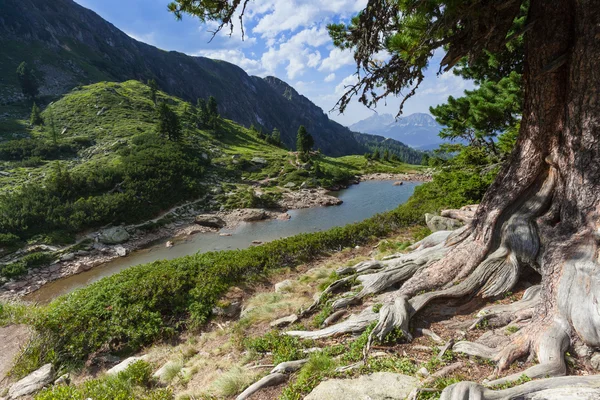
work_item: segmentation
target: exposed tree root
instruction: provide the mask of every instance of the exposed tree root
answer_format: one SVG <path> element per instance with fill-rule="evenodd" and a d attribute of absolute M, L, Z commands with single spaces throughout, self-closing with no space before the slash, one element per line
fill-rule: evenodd
<path fill-rule="evenodd" d="M 530 399 L 548 400 L 553 399 L 598 399 L 600 395 L 600 375 L 592 376 L 573 376 L 542 379 L 525 383 L 511 388 L 495 391 L 478 384 L 471 382 L 460 382 L 447 387 L 442 393 L 441 400 L 471 400 Z"/>
<path fill-rule="evenodd" d="M 290 331 L 286 332 L 287 335 L 294 336 L 304 339 L 311 339 L 315 340 L 350 333 L 362 333 L 370 324 L 378 319 L 378 313 L 375 313 L 370 306 L 359 314 L 352 315 L 346 320 L 340 323 L 315 331 Z"/>

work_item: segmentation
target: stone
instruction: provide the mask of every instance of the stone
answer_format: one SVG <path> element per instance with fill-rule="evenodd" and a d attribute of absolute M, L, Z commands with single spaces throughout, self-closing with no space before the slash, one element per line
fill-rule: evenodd
<path fill-rule="evenodd" d="M 462 222 L 454 219 L 445 217 L 437 216 L 430 214 L 425 214 L 426 223 L 429 228 L 432 232 L 453 230 L 457 229 L 463 226 Z"/>
<path fill-rule="evenodd" d="M 235 301 L 228 304 L 214 307 L 212 311 L 214 315 L 229 318 L 234 318 L 240 315 L 242 307 L 240 302 Z"/>
<path fill-rule="evenodd" d="M 422 367 L 416 372 L 416 376 L 420 377 L 425 378 L 429 377 L 430 375 L 429 371 L 424 367 Z"/>
<path fill-rule="evenodd" d="M 255 157 L 251 159 L 251 163 L 252 162 L 256 164 L 263 164 L 263 165 L 268 163 L 266 159 L 261 157 Z"/>
<path fill-rule="evenodd" d="M 49 363 L 20 380 L 11 386 L 8 392 L 8 399 L 15 399 L 24 396 L 30 395 L 40 390 L 45 386 L 52 383 L 54 375 L 53 365 Z"/>
<path fill-rule="evenodd" d="M 75 253 L 68 253 L 63 255 L 62 255 L 60 259 L 62 261 L 73 261 L 71 260 L 75 259 L 76 255 Z"/>
<path fill-rule="evenodd" d="M 181 370 L 182 365 L 178 362 L 174 361 L 168 361 L 159 369 L 152 375 L 153 377 L 162 383 L 168 383 L 166 378 L 167 372 L 169 369 L 173 369 L 178 368 Z"/>
<path fill-rule="evenodd" d="M 102 115 L 105 111 L 106 110 L 105 107 L 101 107 L 103 108 L 101 110 L 97 112 L 97 116 L 98 116 Z"/>
<path fill-rule="evenodd" d="M 129 233 L 122 227 L 112 227 L 101 231 L 99 237 L 99 241 L 104 244 L 119 244 L 127 241 L 130 237 Z"/>
<path fill-rule="evenodd" d="M 600 370 L 600 352 L 596 352 L 591 356 L 590 361 L 590 363 L 593 368 L 597 370 Z"/>
<path fill-rule="evenodd" d="M 354 379 L 333 379 L 321 382 L 304 400 L 339 400 L 343 399 L 370 400 L 404 400 L 419 384 L 418 380 L 413 377 L 389 372 L 380 372 L 369 375 L 364 375 Z"/>
<path fill-rule="evenodd" d="M 593 352 L 592 348 L 591 348 L 585 344 L 577 344 L 573 346 L 574 350 L 578 357 L 585 358 L 587 358 L 591 356 Z"/>
<path fill-rule="evenodd" d="M 211 214 L 202 214 L 197 216 L 196 215 L 195 222 L 196 224 L 207 227 L 217 228 L 221 228 L 225 226 L 226 224 L 224 220 L 219 217 L 215 215 Z"/>
<path fill-rule="evenodd" d="M 106 372 L 107 375 L 116 375 L 124 371 L 132 364 L 138 361 L 147 359 L 147 355 L 142 355 L 144 356 L 137 357 L 133 356 L 126 359 L 113 367 Z"/>
<path fill-rule="evenodd" d="M 172 241 L 167 241 L 165 245 L 168 248 L 170 248 L 174 246 L 174 245 Z"/>
<path fill-rule="evenodd" d="M 281 327 L 289 325 L 294 323 L 298 320 L 298 316 L 295 314 L 291 314 L 291 315 L 277 319 L 277 320 L 271 322 L 270 325 L 272 327 Z"/>
<path fill-rule="evenodd" d="M 283 186 L 285 187 L 283 188 L 293 188 L 297 185 L 293 182 L 289 182 Z"/>
<path fill-rule="evenodd" d="M 120 257 L 124 257 L 127 255 L 128 251 L 127 249 L 122 246 L 116 246 L 114 249 L 116 254 Z"/>
<path fill-rule="evenodd" d="M 250 243 L 257 245 L 259 245 L 263 243 L 262 241 L 258 240 L 254 240 Z"/>
<path fill-rule="evenodd" d="M 265 210 L 261 209 L 257 209 L 249 208 L 250 209 L 245 209 L 239 210 L 239 216 L 240 220 L 247 222 L 258 221 L 266 219 L 268 215 Z"/>
<path fill-rule="evenodd" d="M 275 284 L 274 287 L 274 289 L 276 293 L 280 293 L 288 291 L 291 287 L 293 283 L 292 282 L 291 280 L 287 279 L 285 280 Z"/>
<path fill-rule="evenodd" d="M 67 372 L 66 374 L 62 375 L 57 379 L 54 382 L 55 385 L 69 385 L 70 381 L 71 381 L 69 372 L 68 374 Z"/>
<path fill-rule="evenodd" d="M 280 220 L 290 220 L 291 218 L 290 214 L 286 213 L 282 213 L 277 216 L 277 219 Z"/>
<path fill-rule="evenodd" d="M 399 186 L 403 185 L 403 182 L 401 181 L 397 181 L 393 183 L 393 186 Z"/>

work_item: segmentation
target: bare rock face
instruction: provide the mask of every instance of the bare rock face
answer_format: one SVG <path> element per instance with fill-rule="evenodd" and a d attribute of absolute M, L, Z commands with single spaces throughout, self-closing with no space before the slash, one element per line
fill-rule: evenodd
<path fill-rule="evenodd" d="M 12 385 L 8 393 L 8 399 L 15 399 L 32 394 L 40 390 L 45 386 L 53 382 L 54 376 L 54 372 L 52 364 L 46 364 L 39 369 Z"/>
<path fill-rule="evenodd" d="M 400 374 L 385 372 L 373 373 L 375 374 L 361 376 L 356 379 L 333 379 L 321 382 L 304 400 L 329 400 L 352 399 L 389 400 L 404 400 L 414 388 L 418 387 L 419 382 L 416 378 Z"/>
<path fill-rule="evenodd" d="M 290 287 L 291 287 L 293 283 L 291 280 L 287 279 L 286 280 L 279 282 L 274 285 L 274 289 L 276 293 L 280 293 L 288 291 Z"/>
<path fill-rule="evenodd" d="M 129 233 L 122 227 L 113 227 L 104 230 L 100 232 L 99 241 L 104 244 L 119 244 L 127 241 L 130 237 Z"/>
<path fill-rule="evenodd" d="M 219 217 L 215 215 L 211 214 L 201 214 L 203 215 L 198 215 L 195 219 L 195 223 L 199 225 L 208 227 L 217 228 L 221 228 L 225 226 L 225 221 L 224 221 Z"/>

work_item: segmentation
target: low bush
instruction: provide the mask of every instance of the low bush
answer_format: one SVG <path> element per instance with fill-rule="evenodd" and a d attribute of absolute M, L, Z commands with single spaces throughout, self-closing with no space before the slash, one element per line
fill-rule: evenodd
<path fill-rule="evenodd" d="M 116 399 L 129 400 L 170 400 L 174 398 L 171 390 L 154 388 L 151 379 L 151 374 L 152 370 L 150 365 L 143 361 L 137 361 L 131 365 L 124 371 L 115 376 L 106 376 L 99 378 L 89 380 L 79 385 L 68 386 L 56 385 L 41 392 L 35 396 L 35 400 L 83 400 L 87 399 L 102 400 L 112 400 Z"/>

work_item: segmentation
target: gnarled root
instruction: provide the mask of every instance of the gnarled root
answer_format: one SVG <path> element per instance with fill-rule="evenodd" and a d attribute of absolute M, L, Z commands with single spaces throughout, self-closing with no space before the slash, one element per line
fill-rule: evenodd
<path fill-rule="evenodd" d="M 440 400 L 478 400 L 523 399 L 551 400 L 552 399 L 561 400 L 566 398 L 587 400 L 598 399 L 600 395 L 600 375 L 594 375 L 592 376 L 573 376 L 542 379 L 525 383 L 508 389 L 494 391 L 483 386 L 472 382 L 461 382 L 448 386 L 442 393 Z"/>
<path fill-rule="evenodd" d="M 360 313 L 360 314 L 351 315 L 349 318 L 342 322 L 316 331 L 290 331 L 286 332 L 287 335 L 294 336 L 304 339 L 311 339 L 315 340 L 339 335 L 349 333 L 362 333 L 370 324 L 378 319 L 378 313 L 373 312 L 371 306 Z"/>

